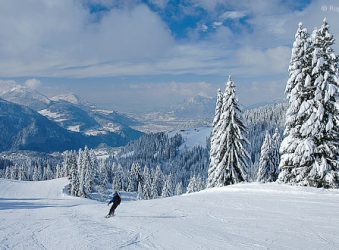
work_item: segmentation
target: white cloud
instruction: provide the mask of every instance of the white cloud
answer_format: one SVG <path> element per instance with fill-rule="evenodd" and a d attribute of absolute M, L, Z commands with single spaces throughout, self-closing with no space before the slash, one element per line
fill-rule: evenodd
<path fill-rule="evenodd" d="M 25 81 L 25 85 L 30 88 L 33 89 L 37 89 L 40 85 L 41 87 L 42 82 L 40 80 L 33 78 L 34 79 L 29 79 Z"/>
<path fill-rule="evenodd" d="M 172 82 L 154 83 L 144 83 L 130 84 L 128 88 L 135 90 L 140 90 L 142 91 L 146 89 L 151 92 L 153 92 L 158 95 L 166 95 L 169 93 L 174 94 L 174 96 L 191 97 L 198 95 L 209 97 L 213 96 L 214 98 L 216 87 L 212 84 L 204 81 L 200 82 L 178 82 L 170 81 Z"/>
<path fill-rule="evenodd" d="M 114 8 L 106 13 L 102 18 L 96 21 L 94 16 L 77 1 L 61 0 L 57 1 L 47 0 L 26 1 L 14 0 L 5 0 L 0 2 L 0 76 L 12 76 L 55 75 L 59 76 L 66 75 L 68 68 L 83 68 L 92 65 L 99 65 L 103 63 L 132 62 L 160 57 L 172 46 L 174 42 L 167 27 L 158 16 L 143 4 L 139 4 L 130 8 Z"/>
<path fill-rule="evenodd" d="M 202 24 L 198 26 L 198 30 L 202 31 L 203 32 L 207 32 L 208 30 L 208 26 L 206 24 Z"/>
<path fill-rule="evenodd" d="M 175 41 L 170 31 L 158 15 L 143 4 L 137 1 L 86 0 L 89 2 L 102 4 L 111 8 L 98 20 L 78 1 L 61 0 L 57 1 L 47 0 L 24 1 L 16 0 L 2 0 L 0 4 L 0 75 L 4 77 L 43 77 L 77 77 L 158 75 L 167 74 L 222 75 L 228 71 L 249 77 L 253 76 L 257 77 L 279 73 L 285 74 L 290 55 L 290 48 L 298 22 L 303 21 L 308 28 L 319 26 L 324 15 L 328 16 L 335 37 L 339 37 L 339 16 L 337 12 L 321 12 L 321 5 L 330 3 L 326 1 L 316 1 L 303 11 L 294 11 L 286 5 L 277 3 L 277 1 L 197 0 L 192 2 L 211 11 L 217 11 L 219 5 L 225 5 L 231 10 L 224 13 L 224 18 L 238 18 L 250 13 L 248 21 L 253 27 L 253 32 L 241 32 L 241 24 L 234 23 L 239 26 L 239 34 L 217 21 L 213 25 L 219 27 L 200 40 Z M 117 1 L 126 4 L 127 8 L 113 8 Z M 165 4 L 167 0 L 154 0 L 160 4 Z"/>
<path fill-rule="evenodd" d="M 245 48 L 238 51 L 236 55 L 239 64 L 244 66 L 245 70 L 249 75 L 253 75 L 253 73 L 263 75 L 271 75 L 288 72 L 287 70 L 290 58 L 291 50 L 289 47 L 278 47 L 274 48 L 271 48 L 264 50 L 249 48 Z"/>
<path fill-rule="evenodd" d="M 286 84 L 286 79 L 279 80 L 255 80 L 246 82 L 246 84 L 240 84 L 236 87 L 239 94 L 239 99 L 242 105 L 249 105 L 257 103 L 262 103 L 276 101 L 285 101 L 284 91 Z"/>
<path fill-rule="evenodd" d="M 220 17 L 220 19 L 224 20 L 231 19 L 238 19 L 246 16 L 246 13 L 242 11 L 227 11 L 223 13 Z"/>
<path fill-rule="evenodd" d="M 223 23 L 221 22 L 213 22 L 213 27 L 216 28 L 220 26 L 222 26 Z"/>

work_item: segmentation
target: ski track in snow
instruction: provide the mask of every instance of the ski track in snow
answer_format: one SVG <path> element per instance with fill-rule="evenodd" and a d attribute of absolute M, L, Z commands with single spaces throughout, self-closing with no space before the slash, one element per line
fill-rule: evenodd
<path fill-rule="evenodd" d="M 217 188 L 183 196 L 147 201 L 123 201 L 116 211 L 116 216 L 108 219 L 104 218 L 110 208 L 105 203 L 68 196 L 61 191 L 68 183 L 66 179 L 36 182 L 23 182 L 0 179 L 0 249 L 339 249 L 339 190 L 328 190 L 297 187 L 275 184 L 240 184 L 223 188 Z"/>

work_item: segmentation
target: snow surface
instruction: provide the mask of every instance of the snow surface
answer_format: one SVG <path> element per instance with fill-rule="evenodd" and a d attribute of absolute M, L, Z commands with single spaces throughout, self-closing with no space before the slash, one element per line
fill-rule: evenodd
<path fill-rule="evenodd" d="M 74 126 L 69 126 L 68 125 L 67 130 L 75 132 L 80 132 L 80 125 L 72 125 Z"/>
<path fill-rule="evenodd" d="M 40 114 L 48 118 L 54 119 L 61 118 L 63 115 L 59 113 L 55 112 L 53 112 L 47 109 L 44 109 L 37 112 L 41 113 Z"/>
<path fill-rule="evenodd" d="M 113 111 L 112 110 L 100 109 L 94 109 L 93 112 L 96 112 L 101 113 L 107 115 L 113 114 Z"/>
<path fill-rule="evenodd" d="M 210 127 L 196 127 L 198 128 L 193 128 L 177 130 L 172 130 L 174 131 L 169 132 L 169 136 L 172 137 L 177 133 L 181 134 L 184 140 L 184 142 L 183 146 L 185 146 L 188 148 L 192 148 L 195 146 L 199 146 L 206 147 L 206 139 L 210 136 L 212 128 Z"/>
<path fill-rule="evenodd" d="M 91 136 L 95 136 L 105 134 L 107 134 L 107 131 L 99 129 L 98 130 L 94 129 L 88 129 L 90 130 L 86 130 L 85 133 L 87 135 Z"/>
<path fill-rule="evenodd" d="M 326 190 L 311 188 L 294 187 L 276 184 L 241 184 L 208 190 L 197 193 L 169 198 L 145 201 L 122 201 L 113 218 L 105 219 L 108 208 L 105 203 L 64 195 L 63 188 L 69 182 L 64 178 L 55 180 L 36 182 L 23 182 L 0 179 L 0 249 L 169 249 L 339 249 L 339 190 Z"/>
<path fill-rule="evenodd" d="M 54 101 L 64 101 L 74 104 L 80 104 L 80 101 L 78 97 L 74 94 L 70 94 L 72 93 L 68 94 L 63 94 L 51 97 L 50 99 Z"/>
<path fill-rule="evenodd" d="M 120 125 L 109 122 L 109 124 L 108 122 L 105 126 L 104 124 L 103 128 L 106 132 L 107 131 L 115 133 L 121 131 L 122 129 Z"/>

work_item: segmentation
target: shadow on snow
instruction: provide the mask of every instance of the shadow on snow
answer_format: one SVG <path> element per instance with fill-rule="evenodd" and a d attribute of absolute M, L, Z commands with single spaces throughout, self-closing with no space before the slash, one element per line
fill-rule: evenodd
<path fill-rule="evenodd" d="M 27 202 L 30 201 L 37 201 L 42 200 L 44 199 L 32 198 L 25 198 L 21 199 L 13 198 L 0 198 L 0 211 L 2 210 L 21 209 L 37 209 L 42 208 L 61 207 L 73 207 L 78 205 L 65 205 L 47 204 L 41 203 Z"/>

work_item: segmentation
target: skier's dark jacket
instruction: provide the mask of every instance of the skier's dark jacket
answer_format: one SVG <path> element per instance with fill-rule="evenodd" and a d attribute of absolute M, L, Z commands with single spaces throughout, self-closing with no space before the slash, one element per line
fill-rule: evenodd
<path fill-rule="evenodd" d="M 116 205 L 119 205 L 121 202 L 121 198 L 118 193 L 115 193 L 112 199 L 108 204 L 114 203 L 112 204 Z"/>

